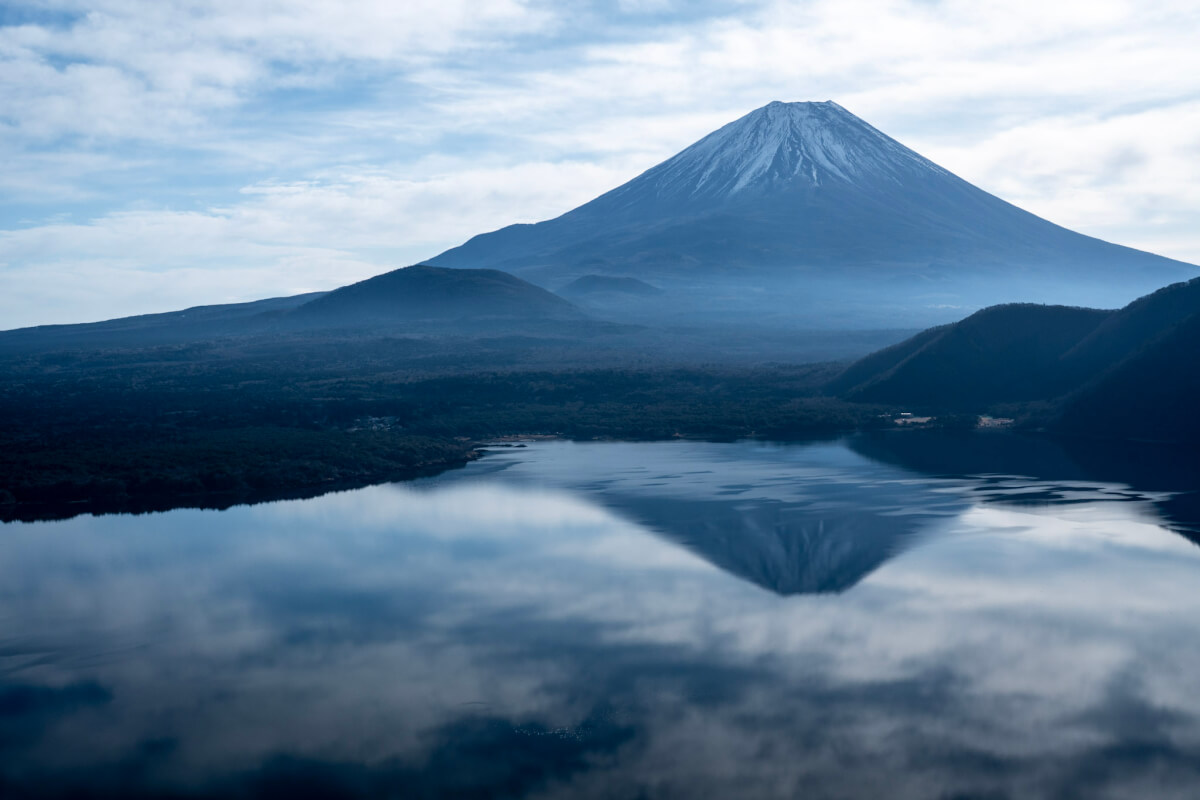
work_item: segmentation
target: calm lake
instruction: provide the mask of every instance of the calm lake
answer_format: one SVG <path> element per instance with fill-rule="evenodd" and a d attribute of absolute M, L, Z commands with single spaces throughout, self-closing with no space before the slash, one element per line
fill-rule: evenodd
<path fill-rule="evenodd" d="M 223 511 L 186 511 L 0 525 L 0 793 L 1 797 L 528 797 L 683 798 L 1194 797 L 1200 782 L 1200 558 L 1195 470 L 1153 450 L 1070 452 L 1053 443 L 1002 434 L 954 437 L 914 433 L 802 444 L 541 442 L 492 449 L 484 459 L 432 479 Z"/>

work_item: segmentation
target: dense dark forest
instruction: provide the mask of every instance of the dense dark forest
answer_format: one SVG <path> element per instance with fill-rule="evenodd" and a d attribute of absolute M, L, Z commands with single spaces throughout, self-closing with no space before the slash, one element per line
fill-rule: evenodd
<path fill-rule="evenodd" d="M 395 480 L 476 458 L 479 443 L 503 437 L 549 435 L 577 438 L 662 439 L 680 437 L 783 439 L 883 427 L 973 428 L 982 413 L 1011 418 L 1017 427 L 1073 436 L 1200 442 L 1194 357 L 1200 336 L 1200 281 L 1173 285 L 1117 311 L 1030 305 L 997 306 L 850 362 L 813 359 L 865 348 L 867 334 L 648 329 L 593 320 L 558 298 L 498 273 L 482 271 L 464 286 L 454 270 L 412 273 L 478 310 L 478 293 L 551 309 L 546 315 L 477 318 L 465 328 L 446 316 L 460 306 L 434 303 L 440 318 L 422 325 L 285 329 L 269 321 L 245 328 L 245 307 L 202 312 L 191 337 L 179 342 L 168 335 L 188 312 L 66 329 L 33 329 L 0 335 L 0 518 L 30 518 L 96 511 L 227 504 Z M 311 301 L 340 319 L 388 292 L 368 281 Z M 238 335 L 212 335 L 214 318 Z"/>
<path fill-rule="evenodd" d="M 596 320 L 561 298 L 500 271 L 415 268 L 394 271 L 333 292 L 230 306 L 217 306 L 76 326 L 51 326 L 0 333 L 0 518 L 55 516 L 90 510 L 139 510 L 185 504 L 216 505 L 397 479 L 473 459 L 478 442 L 498 437 L 535 434 L 627 438 L 791 436 L 861 427 L 879 418 L 875 409 L 819 396 L 819 387 L 837 368 L 790 364 L 861 354 L 902 337 L 898 332 L 822 333 L 753 329 L 648 328 Z"/>
<path fill-rule="evenodd" d="M 847 400 L 906 405 L 926 413 L 958 412 L 1011 414 L 1025 418 L 1027 424 L 1065 435 L 1197 444 L 1200 440 L 1200 423 L 1195 412 L 1200 394 L 1200 372 L 1196 361 L 1200 346 L 1200 279 L 1166 287 L 1115 311 L 1022 304 L 990 307 L 954 324 L 934 328 L 857 361 L 828 384 L 827 390 Z"/>
<path fill-rule="evenodd" d="M 492 359 L 498 343 L 461 341 L 452 352 L 403 340 L 365 339 L 337 342 L 216 343 L 116 351 L 42 353 L 12 358 L 3 366 L 9 378 L 0 390 L 0 516 L 8 518 L 65 514 L 86 510 L 147 509 L 181 504 L 213 505 L 392 480 L 472 459 L 478 442 L 505 436 L 543 434 L 580 438 L 793 437 L 883 424 L 885 409 L 820 396 L 819 387 L 837 370 L 837 366 L 641 366 L 605 367 L 520 365 L 520 355 Z"/>

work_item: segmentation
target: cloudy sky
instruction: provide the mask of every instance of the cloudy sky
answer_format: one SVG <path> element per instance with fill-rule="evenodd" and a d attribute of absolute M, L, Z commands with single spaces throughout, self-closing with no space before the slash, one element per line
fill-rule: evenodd
<path fill-rule="evenodd" d="M 431 256 L 486 229 L 553 216 L 627 180 L 713 129 L 771 100 L 833 100 L 968 180 L 1049 219 L 1095 236 L 1200 263 L 1200 7 L 1194 1 L 1028 0 L 612 0 L 340 0 L 9 0 L 0 14 L 0 328 L 84 320 L 331 288 Z"/>

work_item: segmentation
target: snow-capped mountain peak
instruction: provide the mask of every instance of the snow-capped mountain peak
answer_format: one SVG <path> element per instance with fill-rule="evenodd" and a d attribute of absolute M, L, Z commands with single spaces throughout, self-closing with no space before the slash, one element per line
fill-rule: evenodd
<path fill-rule="evenodd" d="M 614 192 L 611 201 L 635 201 L 634 194 L 651 194 L 660 202 L 670 200 L 683 202 L 724 198 L 816 187 L 831 181 L 850 183 L 903 182 L 915 172 L 946 172 L 831 101 L 782 103 L 775 101 L 723 127 Z"/>
<path fill-rule="evenodd" d="M 880 324 L 879 308 L 904 308 L 893 319 L 934 323 L 933 309 L 953 309 L 1029 300 L 1116 307 L 1163 284 L 1195 276 L 1194 267 L 1085 237 L 1030 214 L 958 178 L 832 102 L 772 103 L 757 109 L 715 131 L 628 182 L 556 218 L 532 225 L 516 225 L 476 237 L 432 262 L 442 266 L 493 267 L 513 272 L 553 290 L 585 276 L 633 277 L 665 290 L 654 305 L 673 297 L 689 313 L 729 314 L 737 297 L 746 309 L 772 308 L 784 315 L 802 314 L 813 324 Z"/>

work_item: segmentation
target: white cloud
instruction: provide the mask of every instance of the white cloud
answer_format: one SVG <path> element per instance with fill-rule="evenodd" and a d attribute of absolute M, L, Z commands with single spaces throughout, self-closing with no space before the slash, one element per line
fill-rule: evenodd
<path fill-rule="evenodd" d="M 33 685 L 66 685 L 85 678 L 112 688 L 111 723 L 95 743 L 87 726 L 69 726 L 25 754 L 32 767 L 61 765 L 63 756 L 112 764 L 178 718 L 188 720 L 175 757 L 186 778 L 283 753 L 423 765 L 435 726 L 481 713 L 518 724 L 577 726 L 600 700 L 639 734 L 554 796 L 613 796 L 614 772 L 691 796 L 792 795 L 797 785 L 827 781 L 854 796 L 929 797 L 931 785 L 983 792 L 992 785 L 1029 795 L 1072 778 L 1119 743 L 1150 730 L 1165 752 L 1190 753 L 1198 740 L 1197 644 L 1196 549 L 1160 527 L 1149 504 L 1116 500 L 1035 509 L 997 504 L 969 508 L 943 531 L 840 595 L 775 598 L 596 506 L 598 496 L 519 488 L 509 469 L 488 480 L 486 461 L 418 488 L 402 485 L 219 512 L 184 511 L 127 518 L 109 516 L 6 528 L 2 586 L 27 618 L 55 623 L 25 626 L 12 634 L 11 675 Z M 823 489 L 807 481 L 844 461 L 806 451 L 756 465 L 749 459 L 713 458 L 713 446 L 666 445 L 635 463 L 672 472 L 686 460 L 775 474 L 785 492 Z M 633 486 L 621 445 L 547 445 L 514 456 L 530 478 L 556 483 L 561 462 L 543 456 L 574 447 L 578 461 Z M 1160 787 L 1186 784 L 1169 771 L 1154 776 Z M 847 771 L 847 755 L 873 767 Z M 691 491 L 674 479 L 667 494 Z"/>
<path fill-rule="evenodd" d="M 1000 131 L 972 147 L 933 147 L 944 165 L 970 175 L 977 184 L 1022 207 L 1077 230 L 1146 249 L 1200 262 L 1200 236 L 1195 227 L 1200 208 L 1200 170 L 1195 167 L 1200 150 L 1200 102 L 1194 101 L 1106 117 L 1089 114 L 1064 115 L 1033 121 Z"/>
<path fill-rule="evenodd" d="M 0 232 L 0 329 L 37 324 L 87 321 L 222 302 L 238 302 L 332 288 L 422 260 L 480 231 L 557 214 L 619 182 L 620 172 L 586 163 L 531 163 L 509 167 L 475 168 L 436 162 L 419 165 L 413 178 L 384 171 L 338 171 L 306 182 L 257 184 L 245 188 L 238 204 L 196 212 L 149 209 L 114 213 L 83 224 L 60 222 Z"/>
<path fill-rule="evenodd" d="M 618 41 L 586 47 L 573 69 L 535 70 L 502 87 L 473 75 L 423 76 L 450 98 L 440 109 L 455 125 L 486 127 L 502 115 L 511 127 L 540 127 L 532 138 L 597 154 L 640 151 L 650 165 L 724 122 L 772 99 L 835 99 L 884 130 L 977 183 L 1058 222 L 1100 236 L 1200 262 L 1200 237 L 1189 235 L 1200 212 L 1200 162 L 1195 158 L 1200 132 L 1194 98 L 1200 96 L 1200 55 L 1193 40 L 1200 13 L 1187 3 L 1156 4 L 1152 9 L 1126 2 L 1041 4 L 957 2 L 917 4 L 900 0 L 823 1 L 809 4 L 773 3 L 754 13 L 666 31 L 662 36 L 635 42 Z"/>
<path fill-rule="evenodd" d="M 126 0 L 105 0 L 83 4 L 67 2 L 47 4 L 81 14 L 74 23 L 61 27 L 28 25 L 0 27 L 0 58 L 5 59 L 0 86 L 12 127 L 28 138 L 45 140 L 66 134 L 93 137 L 163 138 L 188 136 L 191 128 L 215 123 L 207 114 L 249 100 L 251 93 L 275 84 L 296 85 L 296 72 L 307 76 L 308 82 L 322 82 L 321 73 L 341 61 L 380 62 L 402 68 L 469 46 L 483 47 L 496 36 L 539 29 L 546 19 L 513 0 L 407 0 L 403 3 L 257 0 L 143 3 Z"/>
<path fill-rule="evenodd" d="M 1194 45 L 1200 10 L 1186 1 L 1139 5 L 1121 0 L 1064 3 L 877 0 L 741 3 L 704 15 L 677 4 L 635 2 L 606 18 L 581 6 L 505 0 L 403 3 L 161 2 L 44 3 L 80 15 L 71 23 L 0 27 L 0 163 L 7 165 L 0 186 L 20 200 L 9 202 L 10 230 L 0 233 L 1 326 L 175 308 L 182 294 L 147 277 L 110 286 L 84 310 L 67 287 L 106 287 L 111 268 L 146 277 L 163 270 L 221 270 L 188 289 L 198 303 L 301 285 L 325 287 L 429 256 L 480 231 L 555 215 L 648 168 L 721 124 L 773 99 L 832 99 L 971 181 L 1041 215 L 1090 234 L 1200 262 L 1200 111 L 1200 52 Z M 200 195 L 185 188 L 189 181 L 219 183 Z M 76 225 L 52 220 L 70 211 Z"/>

